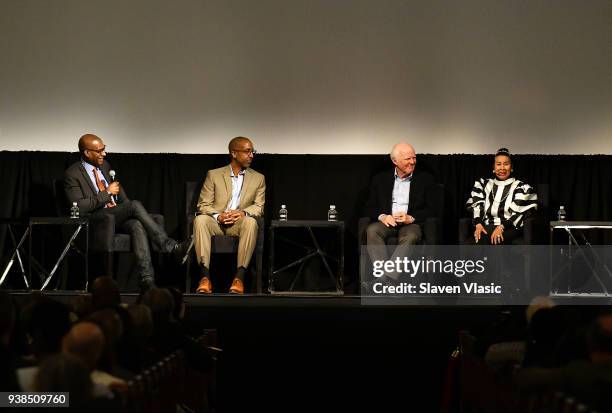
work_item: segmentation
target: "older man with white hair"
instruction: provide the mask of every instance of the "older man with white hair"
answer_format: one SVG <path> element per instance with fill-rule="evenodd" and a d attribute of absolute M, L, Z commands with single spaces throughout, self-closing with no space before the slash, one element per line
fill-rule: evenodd
<path fill-rule="evenodd" d="M 376 175 L 372 180 L 369 197 L 366 207 L 366 214 L 373 222 L 367 227 L 367 244 L 370 257 L 373 261 L 388 260 L 385 247 L 387 238 L 397 237 L 399 245 L 415 245 L 422 239 L 422 231 L 421 226 L 427 218 L 434 215 L 433 206 L 428 203 L 427 192 L 434 182 L 432 175 L 423 171 L 415 171 L 417 161 L 415 149 L 409 143 L 401 142 L 393 146 L 390 156 L 394 168 Z"/>

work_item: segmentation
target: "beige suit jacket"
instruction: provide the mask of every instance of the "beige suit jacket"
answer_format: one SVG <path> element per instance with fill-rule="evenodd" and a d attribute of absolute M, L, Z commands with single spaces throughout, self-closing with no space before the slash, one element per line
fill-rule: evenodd
<path fill-rule="evenodd" d="M 210 215 L 221 213 L 226 210 L 231 200 L 232 190 L 232 185 L 230 173 L 230 165 L 208 171 L 198 201 L 197 208 L 200 213 Z M 239 209 L 246 212 L 250 216 L 257 217 L 263 215 L 265 200 L 265 176 L 252 169 L 246 168 L 240 195 Z"/>

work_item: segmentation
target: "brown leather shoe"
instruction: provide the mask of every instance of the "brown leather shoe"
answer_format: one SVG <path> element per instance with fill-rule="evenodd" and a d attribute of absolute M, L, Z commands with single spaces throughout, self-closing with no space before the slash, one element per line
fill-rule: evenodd
<path fill-rule="evenodd" d="M 208 294 L 212 293 L 212 284 L 209 278 L 207 277 L 202 277 L 199 284 L 197 290 L 196 288 L 196 292 L 201 293 Z"/>
<path fill-rule="evenodd" d="M 234 294 L 243 294 L 244 292 L 244 287 L 243 283 L 240 279 L 236 278 L 234 278 L 234 279 L 231 286 L 229 290 L 229 293 Z"/>

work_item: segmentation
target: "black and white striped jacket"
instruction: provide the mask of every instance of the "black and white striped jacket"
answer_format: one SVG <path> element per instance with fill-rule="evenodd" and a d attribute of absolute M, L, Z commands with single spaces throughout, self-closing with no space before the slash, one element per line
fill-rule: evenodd
<path fill-rule="evenodd" d="M 467 202 L 467 208 L 472 211 L 474 225 L 480 223 L 486 225 L 498 225 L 503 224 L 506 229 L 511 228 L 521 228 L 523 225 L 523 220 L 524 216 L 527 211 L 535 211 L 537 208 L 537 195 L 535 191 L 531 186 L 516 179 L 512 178 L 502 181 L 492 178 L 481 178 L 475 182 L 470 197 Z"/>

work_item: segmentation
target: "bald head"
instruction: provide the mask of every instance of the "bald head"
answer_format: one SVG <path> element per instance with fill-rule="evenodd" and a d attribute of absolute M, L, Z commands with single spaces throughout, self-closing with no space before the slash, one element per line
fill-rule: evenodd
<path fill-rule="evenodd" d="M 399 142 L 393 146 L 390 156 L 393 161 L 397 160 L 399 156 L 404 155 L 408 155 L 415 156 L 416 154 L 414 147 L 408 143 L 404 142 Z"/>
<path fill-rule="evenodd" d="M 95 279 L 92 285 L 91 291 L 92 295 L 92 300 L 95 310 L 100 310 L 106 308 L 112 308 L 120 305 L 121 301 L 120 291 L 117 283 L 111 276 L 102 276 Z"/>
<path fill-rule="evenodd" d="M 99 167 L 103 165 L 106 154 L 106 147 L 102 139 L 95 135 L 91 134 L 86 134 L 81 136 L 78 143 L 79 151 L 83 160 L 94 166 Z"/>
<path fill-rule="evenodd" d="M 104 347 L 104 336 L 102 330 L 94 323 L 85 321 L 75 324 L 65 336 L 62 343 L 62 352 L 75 355 L 81 359 L 87 366 L 91 370 L 95 369 Z"/>
<path fill-rule="evenodd" d="M 79 151 L 82 152 L 86 149 L 92 148 L 92 147 L 100 145 L 104 146 L 102 139 L 97 136 L 93 134 L 85 134 L 79 138 L 78 145 Z"/>
<path fill-rule="evenodd" d="M 396 172 L 399 177 L 402 178 L 409 176 L 413 173 L 416 165 L 416 153 L 412 145 L 405 142 L 401 142 L 394 145 L 390 154 L 391 159 L 396 168 Z"/>
<path fill-rule="evenodd" d="M 241 137 L 236 137 L 230 140 L 229 144 L 228 145 L 228 150 L 231 155 L 232 150 L 233 151 L 234 151 L 242 149 L 243 144 L 250 143 L 252 144 L 249 138 L 240 136 Z"/>
<path fill-rule="evenodd" d="M 255 151 L 252 143 L 250 139 L 245 137 L 235 137 L 229 142 L 228 147 L 229 153 L 231 160 L 232 168 L 237 171 L 238 168 L 245 169 L 251 165 Z"/>

